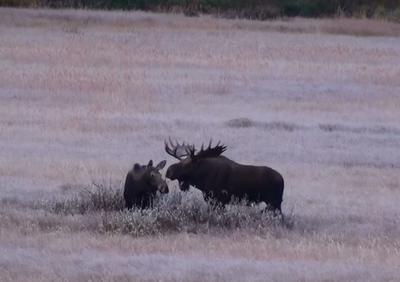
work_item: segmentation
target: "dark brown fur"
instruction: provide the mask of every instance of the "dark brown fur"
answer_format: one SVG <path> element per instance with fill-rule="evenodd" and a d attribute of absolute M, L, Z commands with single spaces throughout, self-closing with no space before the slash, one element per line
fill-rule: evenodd
<path fill-rule="evenodd" d="M 133 167 L 128 173 L 126 177 L 124 189 L 124 193 L 125 207 L 130 209 L 134 206 L 144 209 L 150 207 L 152 203 L 154 197 L 159 190 L 162 193 L 168 193 L 168 187 L 166 183 L 159 172 L 165 165 L 166 161 L 162 161 L 155 167 L 152 166 L 152 159 L 146 167 L 136 163 Z"/>
<path fill-rule="evenodd" d="M 166 177 L 172 180 L 179 180 L 181 190 L 188 190 L 190 185 L 194 186 L 205 194 L 206 198 L 212 197 L 224 204 L 229 203 L 233 197 L 239 199 L 246 199 L 250 202 L 264 202 L 272 209 L 281 212 L 281 205 L 284 187 L 284 180 L 280 173 L 271 168 L 264 166 L 256 166 L 239 164 L 221 155 L 227 147 L 218 145 L 213 148 L 209 145 L 207 149 L 201 149 L 196 155 L 194 146 L 186 146 L 186 158 L 182 160 L 182 155 L 177 154 L 180 145 L 178 143 L 171 149 L 166 143 L 166 151 L 170 154 L 180 159 L 180 162 L 171 165 L 167 170 Z"/>

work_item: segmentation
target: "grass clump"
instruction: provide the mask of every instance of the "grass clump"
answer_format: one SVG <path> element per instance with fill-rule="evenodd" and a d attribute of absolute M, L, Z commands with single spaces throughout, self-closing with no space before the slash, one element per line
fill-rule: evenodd
<path fill-rule="evenodd" d="M 266 232 L 275 226 L 281 225 L 282 219 L 258 206 L 251 206 L 245 201 L 233 201 L 230 205 L 223 206 L 214 201 L 205 202 L 200 192 L 193 189 L 188 192 L 182 192 L 176 189 L 165 195 L 157 195 L 153 202 L 152 208 L 144 209 L 134 208 L 130 210 L 124 209 L 123 197 L 121 188 L 115 188 L 104 185 L 94 184 L 71 196 L 42 203 L 42 207 L 49 212 L 49 216 L 75 216 L 80 222 L 81 230 L 86 230 L 85 226 L 88 221 L 87 230 L 103 233 L 111 233 L 128 234 L 135 236 L 157 235 L 181 232 L 200 233 L 217 232 L 229 230 L 244 230 L 255 233 L 261 233 Z M 85 221 L 85 217 L 97 219 L 95 220 Z M 97 226 L 92 226 L 95 221 Z"/>
<path fill-rule="evenodd" d="M 83 188 L 79 191 L 65 198 L 61 198 L 43 202 L 38 205 L 53 213 L 64 215 L 86 214 L 92 212 L 102 211 L 106 212 L 122 210 L 124 207 L 124 203 L 122 189 L 114 189 L 110 183 L 109 185 L 94 183 L 92 185 Z"/>

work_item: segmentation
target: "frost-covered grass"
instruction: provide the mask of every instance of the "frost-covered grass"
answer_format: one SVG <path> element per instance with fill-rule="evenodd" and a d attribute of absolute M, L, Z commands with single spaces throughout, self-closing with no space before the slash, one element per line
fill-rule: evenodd
<path fill-rule="evenodd" d="M 203 17 L 191 19 L 175 15 L 140 13 L 0 9 L 0 281 L 36 281 L 129 281 L 133 280 L 200 281 L 396 281 L 400 274 L 400 247 L 399 108 L 400 42 L 397 25 L 374 21 L 320 20 L 301 20 L 269 22 L 231 21 Z M 285 180 L 283 211 L 290 226 L 271 223 L 268 215 L 241 204 L 220 208 L 205 204 L 196 189 L 185 195 L 177 192 L 159 199 L 152 210 L 127 212 L 122 210 L 121 183 L 134 163 L 167 160 L 167 166 L 176 161 L 164 153 L 163 140 L 169 136 L 199 145 L 211 138 L 227 144 L 226 156 L 241 163 L 271 166 L 281 172 Z M 169 181 L 170 188 L 177 184 Z"/>
<path fill-rule="evenodd" d="M 72 215 L 79 214 L 86 214 L 92 212 L 100 212 L 120 211 L 124 209 L 123 189 L 113 188 L 111 184 L 107 185 L 104 184 L 92 183 L 92 185 L 82 188 L 68 197 L 64 197 L 61 199 L 55 199 L 39 202 L 38 206 L 51 211 L 56 214 Z"/>
<path fill-rule="evenodd" d="M 125 209 L 121 189 L 110 186 L 95 183 L 72 195 L 64 196 L 53 199 L 29 204 L 39 210 L 48 211 L 49 218 L 60 217 L 58 222 L 54 222 L 54 226 L 47 225 L 47 228 L 54 230 L 69 226 L 62 226 L 66 223 L 61 217 L 77 215 L 81 231 L 86 231 L 102 233 L 128 234 L 133 236 L 160 235 L 180 232 L 203 233 L 213 233 L 238 230 L 256 234 L 263 234 L 276 227 L 289 228 L 291 224 L 289 216 L 286 216 L 286 221 L 282 221 L 281 217 L 265 210 L 265 205 L 250 205 L 245 200 L 239 201 L 233 200 L 230 205 L 223 206 L 214 201 L 205 202 L 199 191 L 195 192 L 192 190 L 186 193 L 174 189 L 169 194 L 156 196 L 150 209 L 144 209 L 134 208 L 130 210 Z M 93 225 L 93 221 L 86 220 L 91 217 L 96 219 L 97 225 Z"/>

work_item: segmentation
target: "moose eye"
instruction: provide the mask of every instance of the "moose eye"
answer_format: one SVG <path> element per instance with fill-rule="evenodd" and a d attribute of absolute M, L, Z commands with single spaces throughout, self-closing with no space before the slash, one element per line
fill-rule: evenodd
<path fill-rule="evenodd" d="M 153 180 L 154 179 L 156 178 L 156 173 L 152 172 L 151 171 L 150 176 Z"/>

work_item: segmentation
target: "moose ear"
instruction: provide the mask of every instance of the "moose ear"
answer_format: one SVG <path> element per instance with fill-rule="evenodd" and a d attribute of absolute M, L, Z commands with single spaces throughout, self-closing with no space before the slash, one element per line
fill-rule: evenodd
<path fill-rule="evenodd" d="M 153 162 L 154 161 L 150 160 L 147 166 L 149 168 L 151 168 L 153 166 Z"/>
<path fill-rule="evenodd" d="M 135 163 L 133 167 L 134 172 L 135 171 L 139 171 L 141 169 L 141 165 L 137 163 Z"/>
<path fill-rule="evenodd" d="M 164 160 L 160 162 L 156 167 L 157 170 L 160 170 L 164 168 L 166 164 L 166 160 Z"/>

